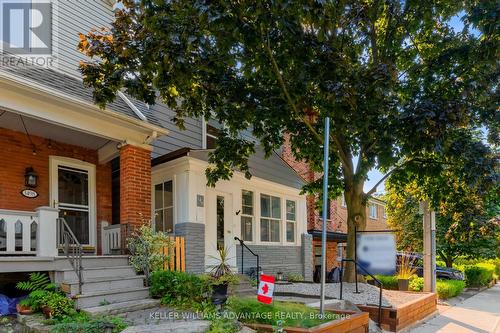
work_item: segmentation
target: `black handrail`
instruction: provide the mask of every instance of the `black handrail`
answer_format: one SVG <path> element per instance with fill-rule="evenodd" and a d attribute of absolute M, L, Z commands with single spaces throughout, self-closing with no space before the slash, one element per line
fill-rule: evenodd
<path fill-rule="evenodd" d="M 379 287 L 380 292 L 379 290 L 378 321 L 378 326 L 381 327 L 382 309 L 382 293 L 383 285 L 381 281 L 380 281 L 374 276 L 370 273 L 361 265 L 355 260 L 353 259 L 342 259 L 341 262 L 340 286 L 340 295 L 339 299 L 342 300 L 343 286 L 343 278 L 342 278 L 344 270 L 344 262 L 353 262 L 355 265 L 355 267 L 358 267 L 368 275 L 377 283 Z M 356 277 L 356 285 L 357 283 L 357 275 Z"/>
<path fill-rule="evenodd" d="M 257 265 L 257 286 L 259 286 L 260 280 L 260 272 L 259 259 L 259 255 L 255 254 L 244 242 L 244 241 L 239 238 L 235 236 L 234 239 L 234 240 L 239 241 L 240 244 L 242 249 L 241 250 L 241 274 L 244 274 L 244 248 L 246 248 L 250 253 L 256 257 Z"/>
<path fill-rule="evenodd" d="M 58 236 L 58 241 L 59 245 L 63 245 L 63 249 L 64 253 L 68 259 L 77 277 L 78 281 L 78 293 L 81 294 L 82 290 L 83 281 L 82 274 L 83 269 L 82 264 L 83 247 L 82 246 L 64 218 L 57 218 Z"/>

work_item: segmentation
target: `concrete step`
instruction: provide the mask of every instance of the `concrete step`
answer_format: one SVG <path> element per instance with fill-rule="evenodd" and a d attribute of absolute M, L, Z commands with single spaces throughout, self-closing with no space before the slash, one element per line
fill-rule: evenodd
<path fill-rule="evenodd" d="M 160 306 L 160 300 L 152 299 L 143 299 L 139 300 L 136 300 L 121 302 L 100 306 L 85 308 L 83 311 L 91 315 L 97 316 L 114 315 L 123 313 L 155 308 Z"/>
<path fill-rule="evenodd" d="M 129 264 L 129 257 L 126 255 L 115 255 L 111 256 L 82 256 L 82 265 L 84 268 L 103 267 L 108 267 L 125 266 Z M 56 270 L 68 269 L 72 267 L 71 266 L 67 257 L 63 256 L 55 257 L 55 266 Z"/>
<path fill-rule="evenodd" d="M 136 276 L 136 273 L 133 267 L 129 266 L 116 266 L 114 267 L 98 267 L 84 268 L 82 274 L 84 281 L 88 279 L 96 278 L 117 277 L 127 277 Z M 59 270 L 55 272 L 55 277 L 56 283 L 60 283 L 64 281 L 77 281 L 78 279 L 76 273 L 71 267 L 70 269 L 65 269 Z"/>
<path fill-rule="evenodd" d="M 235 296 L 256 296 L 257 294 L 257 290 L 255 289 L 240 289 L 233 291 L 231 294 Z"/>
<path fill-rule="evenodd" d="M 149 298 L 149 288 L 145 287 L 140 287 L 138 288 L 117 289 L 105 291 L 99 291 L 86 293 L 79 295 L 75 298 L 77 308 L 82 309 L 94 307 L 135 300 L 141 300 Z"/>
<path fill-rule="evenodd" d="M 201 333 L 205 332 L 209 329 L 211 324 L 210 321 L 200 320 L 195 320 L 191 321 L 170 321 L 162 323 L 149 325 L 145 325 L 131 326 L 126 328 L 122 333 L 142 333 L 146 332 L 151 333 L 176 333 L 180 332 L 185 333 Z"/>
<path fill-rule="evenodd" d="M 145 276 L 141 275 L 134 275 L 136 276 L 114 277 L 94 278 L 84 279 L 82 287 L 82 293 L 86 293 L 100 291 L 107 291 L 117 289 L 135 288 L 144 287 L 144 282 Z M 78 280 L 72 280 L 70 281 L 63 281 L 60 285 L 61 290 L 71 295 L 78 295 Z"/>

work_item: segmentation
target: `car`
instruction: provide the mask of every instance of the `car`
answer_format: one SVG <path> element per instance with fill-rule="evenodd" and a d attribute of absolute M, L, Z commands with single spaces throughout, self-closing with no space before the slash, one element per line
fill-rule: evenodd
<path fill-rule="evenodd" d="M 418 253 L 397 253 L 397 267 L 399 267 L 403 256 L 407 257 L 412 264 L 412 266 L 416 269 L 416 273 L 419 277 L 423 277 L 423 255 Z M 436 275 L 437 279 L 450 280 L 464 280 L 464 274 L 459 270 L 452 268 L 445 267 L 436 265 Z"/>

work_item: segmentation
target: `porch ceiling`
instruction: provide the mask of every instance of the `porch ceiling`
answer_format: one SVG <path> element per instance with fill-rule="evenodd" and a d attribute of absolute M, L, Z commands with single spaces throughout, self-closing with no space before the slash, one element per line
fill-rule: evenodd
<path fill-rule="evenodd" d="M 21 121 L 21 116 L 18 114 L 0 109 L 0 128 L 4 128 L 25 133 L 25 131 L 22 120 L 23 120 L 27 130 L 30 135 L 38 136 L 58 142 L 65 143 L 96 150 L 107 144 L 111 140 L 82 132 L 43 121 L 23 115 Z"/>

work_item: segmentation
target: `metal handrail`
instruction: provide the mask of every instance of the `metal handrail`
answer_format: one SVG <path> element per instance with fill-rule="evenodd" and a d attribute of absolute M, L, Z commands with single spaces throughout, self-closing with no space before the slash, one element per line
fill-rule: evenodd
<path fill-rule="evenodd" d="M 83 269 L 82 265 L 83 247 L 80 243 L 75 235 L 67 223 L 64 218 L 58 218 L 58 243 L 63 246 L 63 250 L 77 276 L 78 280 L 78 293 L 81 294 L 82 292 L 82 287 L 83 283 L 82 274 Z"/>
<path fill-rule="evenodd" d="M 244 241 L 239 238 L 235 236 L 234 239 L 234 240 L 239 241 L 240 244 L 242 249 L 241 250 L 241 274 L 244 274 L 244 248 L 246 248 L 250 253 L 256 257 L 257 265 L 257 286 L 259 286 L 260 282 L 260 272 L 259 259 L 259 255 L 255 254 L 244 242 Z"/>
<path fill-rule="evenodd" d="M 342 300 L 343 286 L 343 278 L 342 278 L 344 270 L 344 262 L 352 262 L 356 265 L 355 266 L 360 268 L 366 275 L 368 275 L 378 284 L 379 288 L 379 294 L 378 315 L 378 326 L 381 327 L 382 309 L 382 292 L 383 286 L 382 282 L 370 273 L 361 265 L 355 260 L 353 259 L 342 259 L 341 262 L 340 286 L 340 295 L 339 299 Z M 357 283 L 357 275 L 356 277 L 356 285 Z"/>

